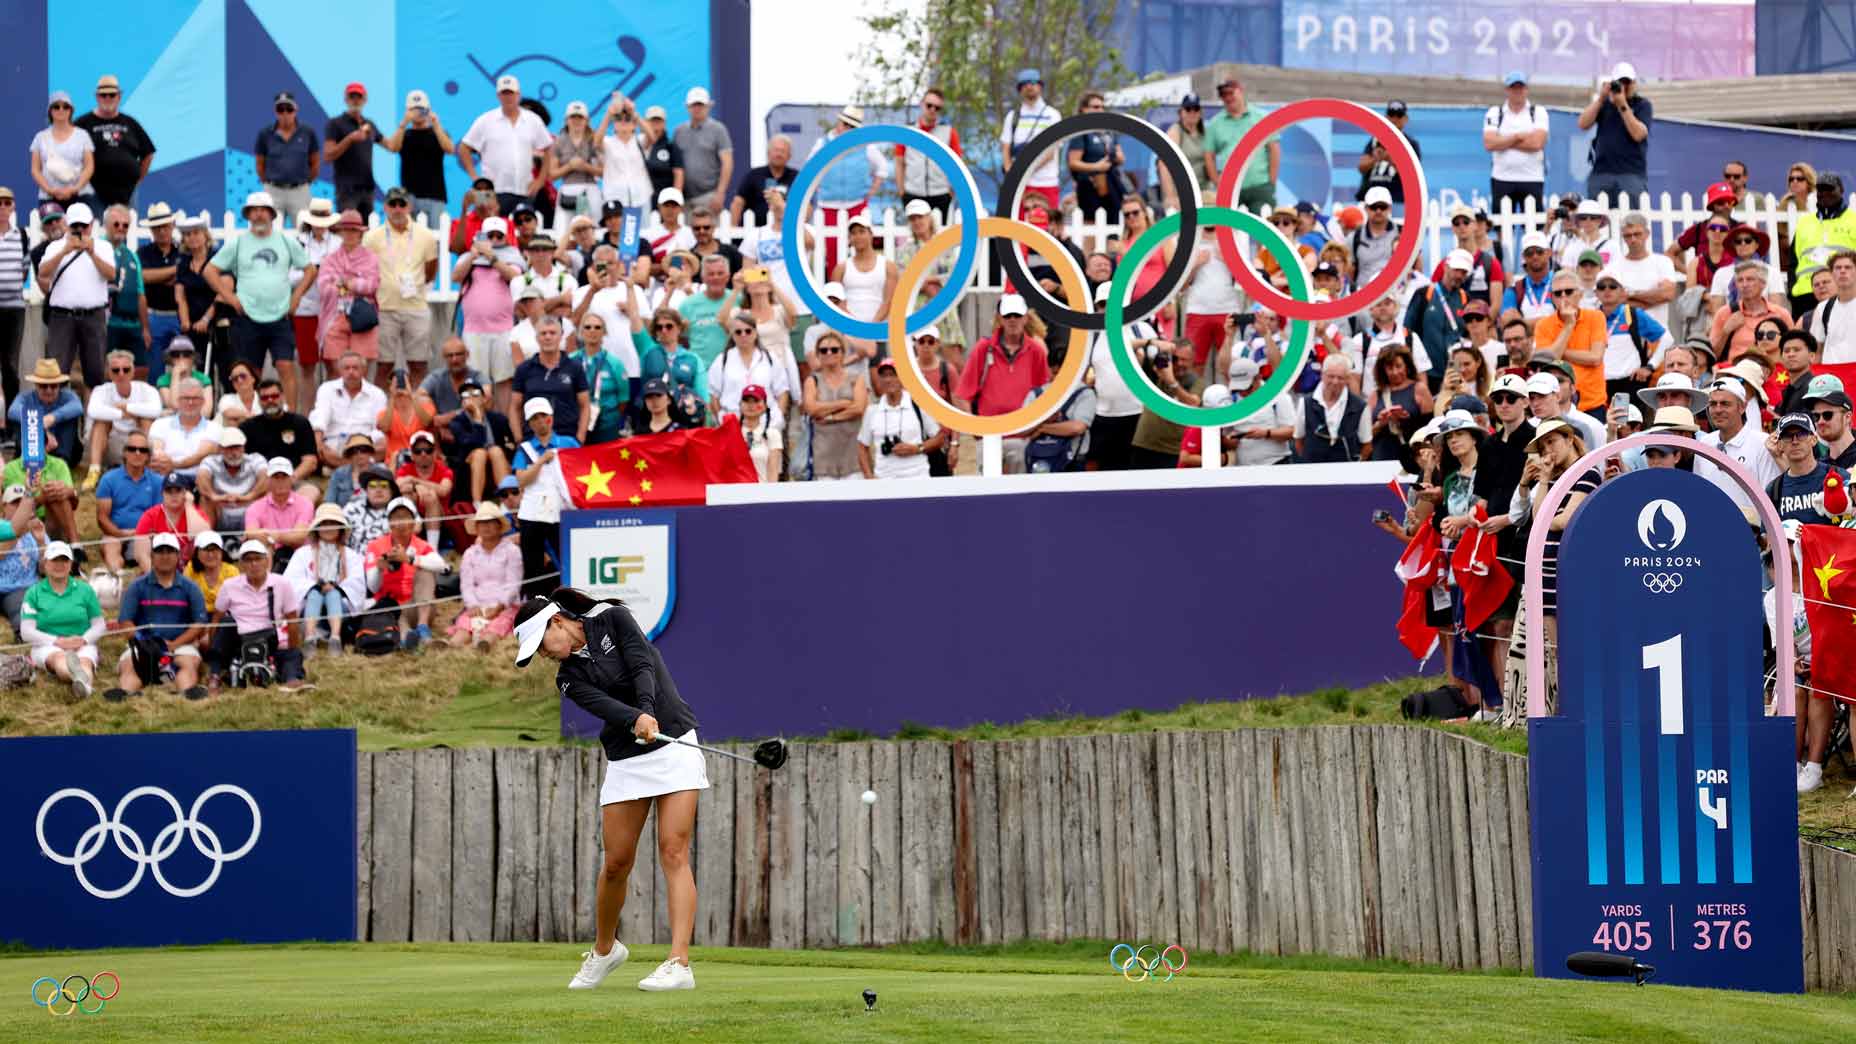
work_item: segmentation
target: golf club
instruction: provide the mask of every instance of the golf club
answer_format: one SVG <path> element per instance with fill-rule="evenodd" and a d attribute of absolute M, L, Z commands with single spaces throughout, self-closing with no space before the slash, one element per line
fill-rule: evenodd
<path fill-rule="evenodd" d="M 1632 977 L 1640 987 L 1655 971 L 1655 967 L 1642 964 L 1627 955 L 1586 951 L 1570 955 L 1566 961 L 1568 969 L 1578 974 L 1596 977 Z"/>
<path fill-rule="evenodd" d="M 660 739 L 688 746 L 705 752 L 764 767 L 770 770 L 777 770 L 785 764 L 787 759 L 787 748 L 783 739 L 770 739 L 757 744 L 751 757 L 677 738 L 660 735 Z M 641 745 L 648 742 L 640 738 L 634 741 Z"/>

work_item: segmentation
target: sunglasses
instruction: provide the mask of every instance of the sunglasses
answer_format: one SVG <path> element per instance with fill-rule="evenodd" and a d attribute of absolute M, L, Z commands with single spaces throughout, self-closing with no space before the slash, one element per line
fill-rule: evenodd
<path fill-rule="evenodd" d="M 1803 182 L 1808 183 L 1809 179 L 1805 176 L 1801 174 L 1793 174 L 1788 177 L 1788 182 Z"/>
<path fill-rule="evenodd" d="M 98 90 L 95 95 L 100 98 L 113 98 L 119 96 L 119 92 L 115 90 Z"/>
<path fill-rule="evenodd" d="M 389 208 L 405 208 L 410 206 L 409 201 L 396 199 L 394 200 L 388 200 L 385 205 Z"/>
<path fill-rule="evenodd" d="M 146 454 L 150 452 L 150 447 L 144 446 L 129 445 L 124 447 L 123 452 L 127 453 Z"/>
<path fill-rule="evenodd" d="M 1499 393 L 1491 396 L 1491 401 L 1497 405 L 1501 405 L 1519 403 L 1523 400 L 1521 397 L 1512 393 Z"/>
<path fill-rule="evenodd" d="M 693 232 L 709 232 L 714 230 L 715 226 L 712 224 L 691 224 L 691 228 Z"/>
<path fill-rule="evenodd" d="M 816 353 L 822 355 L 833 355 L 842 353 L 842 348 L 835 346 L 822 346 L 814 349 Z"/>
<path fill-rule="evenodd" d="M 930 111 L 941 111 L 944 107 L 939 103 L 922 102 L 922 109 Z"/>
<path fill-rule="evenodd" d="M 505 240 L 506 238 L 505 234 L 501 232 L 487 232 L 487 238 L 493 240 Z"/>
<path fill-rule="evenodd" d="M 1775 330 L 1768 329 L 1755 332 L 1755 340 L 1777 340 L 1780 336 L 1780 332 Z"/>
<path fill-rule="evenodd" d="M 108 371 L 112 374 L 127 374 L 133 372 L 133 368 L 117 366 L 118 367 L 110 367 Z"/>
<path fill-rule="evenodd" d="M 416 456 L 419 455 L 434 455 L 435 449 L 429 445 L 422 445 L 411 449 L 411 453 Z"/>
<path fill-rule="evenodd" d="M 735 336 L 751 336 L 757 333 L 756 329 L 748 328 L 735 328 L 730 331 Z"/>
<path fill-rule="evenodd" d="M 1724 233 L 1729 231 L 1730 227 L 1725 225 L 1713 224 L 1706 226 L 1706 230 L 1710 232 Z"/>
<path fill-rule="evenodd" d="M 73 111 L 73 106 L 67 103 L 55 103 L 49 107 L 53 111 L 64 110 L 69 111 Z"/>
<path fill-rule="evenodd" d="M 1369 205 L 1368 209 L 1375 211 L 1388 211 L 1391 209 L 1390 204 L 1380 203 Z"/>
<path fill-rule="evenodd" d="M 1454 226 L 1467 226 L 1472 224 L 1472 219 L 1460 217 L 1458 218 L 1452 219 L 1451 224 Z"/>
<path fill-rule="evenodd" d="M 675 330 L 679 328 L 677 323 L 665 321 L 667 322 L 658 322 L 653 325 L 653 330 Z"/>
<path fill-rule="evenodd" d="M 1734 238 L 1734 245 L 1757 245 L 1757 239 L 1749 236 L 1742 236 Z"/>
<path fill-rule="evenodd" d="M 281 114 L 293 113 L 297 111 L 295 107 L 291 105 L 281 105 L 274 108 L 274 112 Z"/>
<path fill-rule="evenodd" d="M 1744 180 L 1747 176 L 1744 172 L 1736 174 L 1735 173 L 1723 172 L 1722 177 L 1725 180 L 1735 181 L 1740 180 Z"/>
<path fill-rule="evenodd" d="M 1621 284 L 1613 281 L 1602 281 L 1596 284 L 1596 289 L 1601 291 L 1622 290 Z"/>
<path fill-rule="evenodd" d="M 1560 289 L 1555 289 L 1551 291 L 1551 296 L 1557 297 L 1568 296 L 1576 296 L 1580 294 L 1580 290 L 1576 288 L 1564 288 Z"/>
<path fill-rule="evenodd" d="M 1816 421 L 1822 423 L 1832 421 L 1838 417 L 1838 412 L 1830 410 L 1824 411 L 1814 411 L 1809 415 Z"/>
<path fill-rule="evenodd" d="M 278 402 L 282 400 L 282 395 L 277 393 L 268 394 L 260 393 L 258 398 L 261 403 L 270 402 Z"/>

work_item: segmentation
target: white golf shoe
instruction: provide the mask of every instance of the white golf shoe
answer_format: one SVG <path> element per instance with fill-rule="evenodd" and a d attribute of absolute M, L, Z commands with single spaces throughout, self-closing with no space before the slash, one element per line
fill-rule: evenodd
<path fill-rule="evenodd" d="M 652 992 L 693 989 L 695 985 L 693 974 L 689 967 L 672 959 L 668 959 L 657 967 L 651 974 L 639 982 L 639 989 Z"/>
<path fill-rule="evenodd" d="M 607 955 L 601 956 L 590 950 L 583 954 L 584 960 L 580 969 L 569 983 L 569 989 L 592 989 L 598 986 L 612 971 L 625 962 L 628 956 L 628 950 L 623 944 L 615 940 L 613 947 Z"/>

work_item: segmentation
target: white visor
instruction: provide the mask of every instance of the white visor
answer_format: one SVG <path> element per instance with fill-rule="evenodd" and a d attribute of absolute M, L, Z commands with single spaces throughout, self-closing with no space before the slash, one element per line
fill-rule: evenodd
<path fill-rule="evenodd" d="M 515 663 L 518 668 L 525 667 L 539 649 L 551 619 L 563 610 L 558 605 L 550 600 L 544 608 L 515 627 L 515 634 L 518 639 L 518 646 Z"/>

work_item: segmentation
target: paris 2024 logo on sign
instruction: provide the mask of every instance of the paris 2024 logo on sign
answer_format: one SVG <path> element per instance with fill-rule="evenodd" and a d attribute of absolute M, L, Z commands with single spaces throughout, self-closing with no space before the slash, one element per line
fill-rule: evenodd
<path fill-rule="evenodd" d="M 1669 499 L 1655 499 L 1646 503 L 1638 514 L 1636 529 L 1638 540 L 1648 553 L 1625 555 L 1623 563 L 1624 568 L 1638 570 L 1644 587 L 1653 593 L 1664 594 L 1680 590 L 1685 584 L 1687 571 L 1701 567 L 1700 557 L 1675 553 L 1687 535 L 1687 519 L 1681 507 Z"/>

